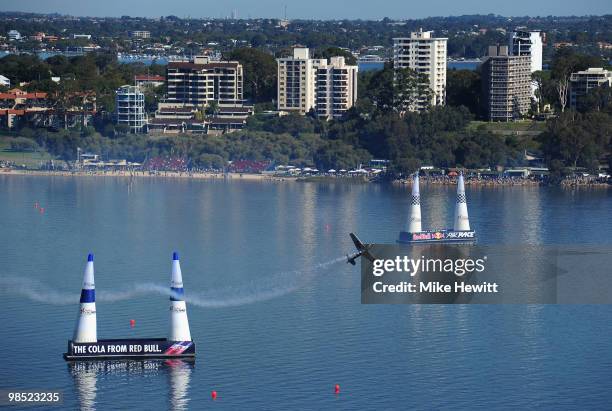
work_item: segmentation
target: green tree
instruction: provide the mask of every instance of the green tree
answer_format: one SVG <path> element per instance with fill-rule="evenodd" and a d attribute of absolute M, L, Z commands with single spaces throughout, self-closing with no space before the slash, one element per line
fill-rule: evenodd
<path fill-rule="evenodd" d="M 427 75 L 423 73 L 419 73 L 409 68 L 395 70 L 393 86 L 394 94 L 394 105 L 396 110 L 401 113 L 408 111 L 415 111 L 420 103 L 424 103 L 425 106 L 429 107 L 433 94 L 433 92 L 429 86 L 429 81 Z"/>
<path fill-rule="evenodd" d="M 475 70 L 453 70 L 447 70 L 447 84 L 446 88 L 447 100 L 447 105 L 452 106 L 466 106 L 473 115 L 479 115 L 481 111 L 480 94 L 481 96 L 481 76 L 479 71 Z"/>
<path fill-rule="evenodd" d="M 270 101 L 276 98 L 277 63 L 273 56 L 260 50 L 252 48 L 239 48 L 231 51 L 225 58 L 238 61 L 243 65 L 244 79 L 244 97 L 256 103 Z"/>
<path fill-rule="evenodd" d="M 357 65 L 357 60 L 353 54 L 349 51 L 336 47 L 328 47 L 322 50 L 318 50 L 314 53 L 314 57 L 320 59 L 328 59 L 332 57 L 340 56 L 345 58 L 345 63 L 349 65 Z"/>

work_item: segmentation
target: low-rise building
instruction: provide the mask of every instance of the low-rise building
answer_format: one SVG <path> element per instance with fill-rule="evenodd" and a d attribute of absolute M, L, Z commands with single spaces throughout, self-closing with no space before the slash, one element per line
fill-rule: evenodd
<path fill-rule="evenodd" d="M 132 31 L 129 33 L 130 37 L 135 38 L 140 38 L 147 39 L 151 37 L 150 31 L 142 30 L 134 30 L 136 31 Z"/>
<path fill-rule="evenodd" d="M 115 115 L 116 123 L 128 126 L 131 133 L 138 133 L 146 131 L 147 117 L 145 110 L 145 100 L 144 93 L 136 86 L 125 85 L 116 90 L 116 102 Z"/>
<path fill-rule="evenodd" d="M 135 75 L 135 85 L 140 88 L 147 87 L 157 87 L 163 85 L 165 82 L 165 77 L 158 75 Z"/>
<path fill-rule="evenodd" d="M 190 104 L 178 106 L 174 103 L 168 102 L 163 102 L 158 104 L 158 109 L 155 114 L 154 118 L 150 119 L 148 125 L 149 132 L 171 133 L 191 133 L 218 134 L 230 132 L 242 129 L 246 126 L 247 118 L 253 114 L 253 107 L 240 105 L 218 105 L 214 113 L 208 113 L 203 109 Z"/>
<path fill-rule="evenodd" d="M 44 125 L 49 109 L 48 97 L 47 93 L 39 92 L 26 92 L 19 89 L 13 89 L 5 93 L 0 93 L 0 127 L 11 129 L 18 125 L 21 122 L 29 122 Z"/>
<path fill-rule="evenodd" d="M 5 87 L 10 88 L 10 79 L 2 75 L 0 75 L 0 86 L 1 86 Z"/>
<path fill-rule="evenodd" d="M 612 86 L 612 71 L 601 68 L 589 68 L 586 70 L 572 73 L 570 77 L 570 107 L 575 109 L 579 106 L 582 99 L 593 89 L 604 86 L 608 87 Z"/>
<path fill-rule="evenodd" d="M 19 31 L 15 30 L 10 30 L 8 33 L 9 42 L 10 41 L 14 41 L 21 40 L 21 36 L 22 37 Z"/>
<path fill-rule="evenodd" d="M 530 56 L 515 56 L 509 55 L 508 46 L 490 46 L 489 54 L 482 66 L 483 101 L 489 121 L 509 121 L 521 118 L 528 113 L 531 103 L 531 61 Z"/>

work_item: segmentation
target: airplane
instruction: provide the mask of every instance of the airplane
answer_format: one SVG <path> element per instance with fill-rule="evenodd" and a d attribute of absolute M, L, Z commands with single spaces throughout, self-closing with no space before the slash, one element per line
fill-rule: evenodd
<path fill-rule="evenodd" d="M 351 255 L 347 253 L 347 263 L 354 265 L 356 265 L 356 259 L 362 256 L 373 262 L 375 259 L 369 251 L 372 245 L 370 244 L 364 245 L 358 238 L 355 234 L 351 233 L 350 232 L 350 236 L 358 251 L 357 253 Z"/>

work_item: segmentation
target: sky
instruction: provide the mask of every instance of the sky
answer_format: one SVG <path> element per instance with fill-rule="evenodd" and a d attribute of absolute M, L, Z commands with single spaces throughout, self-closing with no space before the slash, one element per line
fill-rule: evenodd
<path fill-rule="evenodd" d="M 157 17 L 171 15 L 182 17 L 203 18 L 201 17 L 222 18 L 232 16 L 232 10 L 237 18 L 283 18 L 286 6 L 288 19 L 380 19 L 384 17 L 395 19 L 413 19 L 431 16 L 452 16 L 470 14 L 495 14 L 505 16 L 542 16 L 593 15 L 612 14 L 612 2 L 608 0 L 470 0 L 273 0 L 81 0 L 0 0 L 0 9 L 4 11 L 18 11 L 44 13 L 56 13 L 78 16 L 117 16 L 126 15 L 144 17 Z"/>

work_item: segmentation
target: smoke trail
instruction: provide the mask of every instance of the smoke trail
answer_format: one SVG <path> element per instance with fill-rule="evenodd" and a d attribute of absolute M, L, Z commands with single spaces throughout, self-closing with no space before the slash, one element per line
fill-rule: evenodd
<path fill-rule="evenodd" d="M 0 280 L 0 290 L 26 297 L 33 301 L 56 305 L 70 304 L 78 302 L 79 297 L 71 293 L 54 290 L 42 283 L 38 281 L 25 278 L 9 277 L 2 277 Z"/>
<path fill-rule="evenodd" d="M 346 257 L 341 257 L 330 261 L 318 264 L 306 269 L 295 270 L 278 273 L 274 275 L 261 278 L 239 286 L 222 288 L 203 292 L 186 291 L 184 298 L 187 303 L 200 307 L 209 308 L 218 308 L 238 306 L 264 301 L 285 295 L 295 291 L 307 284 L 316 274 L 339 262 L 344 261 Z M 167 286 L 149 283 L 137 285 L 135 292 L 150 292 L 170 296 L 174 295 Z"/>
<path fill-rule="evenodd" d="M 195 306 L 207 308 L 220 308 L 244 305 L 267 300 L 285 295 L 295 291 L 307 284 L 316 274 L 339 262 L 343 261 L 345 256 L 307 268 L 283 272 L 257 279 L 246 284 L 242 284 L 238 286 L 215 289 L 204 292 L 188 290 L 184 298 L 187 303 Z M 21 295 L 33 301 L 49 304 L 58 305 L 76 304 L 80 296 L 71 293 L 55 290 L 41 282 L 36 280 L 13 277 L 1 277 L 0 282 L 0 291 Z M 172 296 L 170 288 L 166 285 L 154 283 L 137 283 L 121 291 L 99 289 L 96 298 L 97 302 L 116 302 L 144 295 L 153 294 Z"/>

